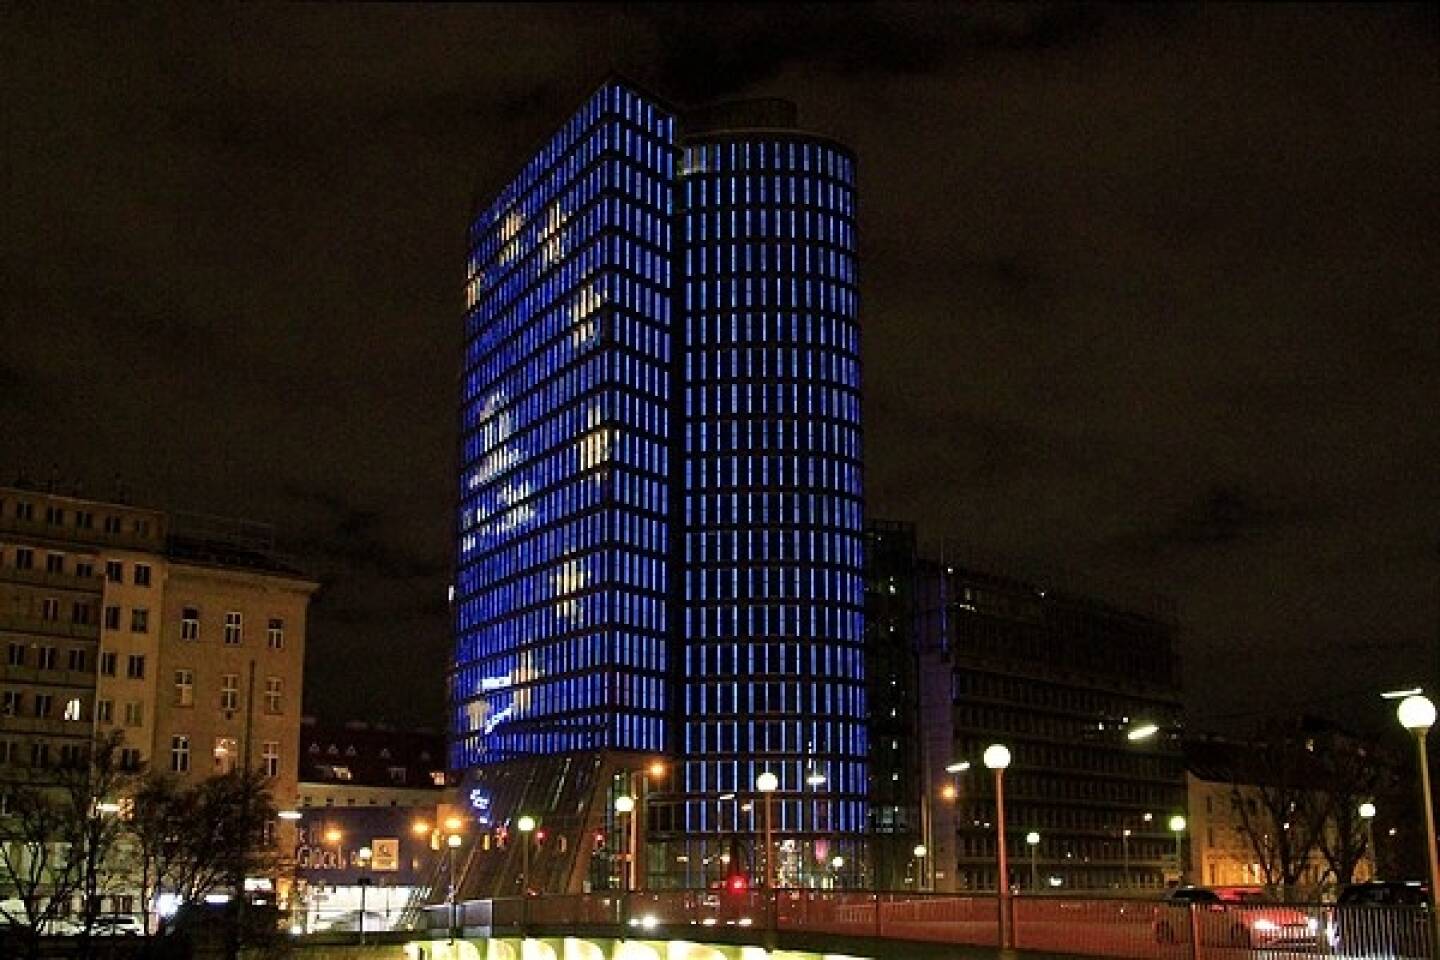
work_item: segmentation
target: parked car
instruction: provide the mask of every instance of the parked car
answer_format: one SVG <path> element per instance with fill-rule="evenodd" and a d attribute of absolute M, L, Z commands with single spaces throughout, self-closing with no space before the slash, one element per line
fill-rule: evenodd
<path fill-rule="evenodd" d="M 1374 954 L 1402 957 L 1431 957 L 1432 918 L 1430 914 L 1428 887 L 1419 881 L 1370 881 L 1350 884 L 1343 888 L 1332 912 L 1328 930 L 1330 945 L 1335 952 L 1347 955 Z"/>
<path fill-rule="evenodd" d="M 94 918 L 91 929 L 92 935 L 97 937 L 108 936 L 140 936 L 144 934 L 144 929 L 140 921 L 136 916 L 127 914 L 116 914 L 114 915 L 101 915 Z"/>
<path fill-rule="evenodd" d="M 1168 891 L 1164 899 L 1168 905 L 1197 910 L 1194 927 L 1202 945 L 1248 948 L 1311 948 L 1319 944 L 1320 920 L 1297 907 L 1272 901 L 1260 890 L 1253 888 L 1211 888 L 1196 886 L 1182 886 Z M 1190 916 L 1166 909 L 1155 921 L 1156 942 L 1173 943 L 1190 939 L 1190 930 L 1176 930 L 1177 923 L 1190 923 Z"/>

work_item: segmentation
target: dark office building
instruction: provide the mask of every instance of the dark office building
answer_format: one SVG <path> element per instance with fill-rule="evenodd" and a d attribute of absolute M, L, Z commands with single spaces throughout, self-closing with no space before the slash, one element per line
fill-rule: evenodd
<path fill-rule="evenodd" d="M 529 812 L 567 834 L 549 841 L 550 855 L 568 858 L 540 877 L 580 877 L 575 865 L 633 826 L 610 813 L 619 794 L 644 795 L 636 815 L 649 839 L 643 871 L 653 885 L 699 886 L 759 866 L 754 837 L 762 828 L 756 778 L 769 771 L 780 779 L 772 808 L 780 883 L 806 885 L 860 882 L 868 809 L 861 524 L 860 415 L 853 157 L 833 140 L 798 131 L 794 106 L 771 100 L 684 114 L 620 81 L 604 84 L 478 213 L 471 234 L 462 391 L 455 656 L 451 680 L 452 767 L 465 775 L 465 792 L 499 830 Z M 513 883 L 513 867 L 481 868 L 503 890 Z"/>
<path fill-rule="evenodd" d="M 994 778 L 981 762 L 985 747 L 996 742 L 1008 746 L 1013 759 L 1005 775 L 1007 845 L 1013 886 L 1056 891 L 1157 888 L 1178 875 L 1170 816 L 1185 812 L 1186 790 L 1179 740 L 1182 718 L 1172 617 L 1121 609 L 1047 585 L 943 561 L 925 564 L 920 574 L 922 729 L 933 748 L 926 757 L 932 857 L 930 882 L 939 890 L 993 890 L 997 886 Z M 1030 832 L 1039 833 L 1039 845 L 1026 844 Z"/>

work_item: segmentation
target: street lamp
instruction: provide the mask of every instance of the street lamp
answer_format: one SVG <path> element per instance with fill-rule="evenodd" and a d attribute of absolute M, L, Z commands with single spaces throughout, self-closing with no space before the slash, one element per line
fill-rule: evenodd
<path fill-rule="evenodd" d="M 1360 804 L 1357 811 L 1365 827 L 1367 847 L 1371 858 L 1371 874 L 1370 879 L 1374 879 L 1378 874 L 1378 852 L 1375 846 L 1373 827 L 1373 821 L 1377 813 L 1376 805 L 1372 802 L 1367 801 Z"/>
<path fill-rule="evenodd" d="M 457 888 L 455 873 L 455 851 L 462 845 L 462 837 L 457 833 L 452 833 L 446 836 L 448 891 L 447 898 L 450 906 L 450 923 L 451 939 L 453 940 L 457 924 L 456 898 Z"/>
<path fill-rule="evenodd" d="M 999 918 L 999 944 L 1001 949 L 1009 949 L 1008 925 L 1009 885 L 1008 868 L 1008 856 L 1006 842 L 1003 780 L 1004 772 L 1011 762 L 1011 754 L 1008 748 L 1001 744 L 993 744 L 984 750 L 983 761 L 986 767 L 994 772 L 996 804 L 997 848 L 997 883 Z"/>
<path fill-rule="evenodd" d="M 755 784 L 757 791 L 763 795 L 764 803 L 765 884 L 767 890 L 773 890 L 775 886 L 772 840 L 772 795 L 778 789 L 779 783 L 778 777 L 773 772 L 765 771 L 758 776 Z"/>
<path fill-rule="evenodd" d="M 1422 793 L 1422 814 L 1424 818 L 1427 843 L 1427 859 L 1430 884 L 1430 910 L 1436 929 L 1432 934 L 1436 943 L 1440 943 L 1440 889 L 1436 889 L 1440 881 L 1440 865 L 1437 861 L 1437 842 L 1433 815 L 1432 796 L 1426 747 L 1426 735 L 1436 720 L 1436 707 L 1428 698 L 1415 693 L 1401 701 L 1397 709 L 1399 723 L 1415 736 Z"/>
<path fill-rule="evenodd" d="M 537 825 L 535 818 L 529 815 L 522 815 L 517 821 L 517 828 L 521 834 L 522 870 L 522 896 L 528 896 L 530 887 L 530 835 L 535 829 Z"/>
<path fill-rule="evenodd" d="M 1031 855 L 1031 886 L 1032 892 L 1038 890 L 1038 847 L 1041 841 L 1041 835 L 1034 830 L 1026 834 L 1026 842 L 1030 849 Z"/>
<path fill-rule="evenodd" d="M 1182 838 L 1187 825 L 1186 818 L 1182 815 L 1177 814 L 1170 817 L 1169 822 L 1169 828 L 1175 835 L 1175 852 L 1179 877 L 1179 883 L 1183 885 L 1186 873 L 1182 850 Z"/>
<path fill-rule="evenodd" d="M 626 816 L 625 841 L 626 859 L 625 868 L 622 875 L 622 890 L 627 892 L 633 889 L 635 879 L 633 870 L 636 853 L 636 835 L 634 819 L 634 812 L 636 805 L 635 798 L 629 795 L 623 795 L 616 798 L 614 807 L 617 814 Z"/>
<path fill-rule="evenodd" d="M 362 876 L 357 879 L 357 884 L 360 888 L 360 906 L 358 926 L 360 944 L 364 946 L 365 940 L 366 898 L 368 888 L 371 884 L 371 879 L 367 876 Z M 368 869 L 373 856 L 372 848 L 368 846 L 362 846 L 357 852 L 356 857 L 362 873 Z"/>
<path fill-rule="evenodd" d="M 1128 889 L 1131 884 L 1131 880 L 1129 854 L 1129 840 L 1132 835 L 1132 829 L 1127 827 L 1122 829 L 1122 855 L 1124 874 L 1123 888 Z"/>

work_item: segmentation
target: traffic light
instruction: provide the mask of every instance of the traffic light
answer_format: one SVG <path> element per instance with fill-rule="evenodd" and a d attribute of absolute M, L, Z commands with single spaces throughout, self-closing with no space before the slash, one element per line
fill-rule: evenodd
<path fill-rule="evenodd" d="M 726 888 L 730 893 L 737 894 L 744 894 L 748 889 L 748 881 L 746 877 L 742 875 L 731 875 L 726 882 Z"/>

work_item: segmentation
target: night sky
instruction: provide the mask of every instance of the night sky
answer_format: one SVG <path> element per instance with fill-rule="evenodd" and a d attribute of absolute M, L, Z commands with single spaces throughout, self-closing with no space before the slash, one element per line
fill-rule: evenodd
<path fill-rule="evenodd" d="M 469 214 L 612 68 L 681 103 L 770 94 L 799 102 L 803 124 L 847 141 L 859 154 L 869 514 L 918 521 L 927 540 L 958 537 L 974 552 L 1078 571 L 1081 581 L 1170 596 L 1178 605 L 1192 728 L 1232 728 L 1303 704 L 1351 723 L 1380 720 L 1379 689 L 1433 678 L 1440 651 L 1440 250 L 1440 19 L 1428 7 L 964 7 L 958 6 L 744 7 L 72 6 L 5 4 L 0 13 L 0 481 L 23 475 L 109 497 L 119 477 L 134 502 L 273 522 L 296 561 L 326 583 L 312 616 L 306 710 L 325 716 L 439 724 L 449 629 L 446 612 L 465 232 Z"/>

